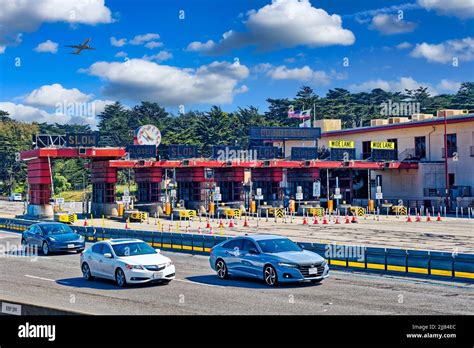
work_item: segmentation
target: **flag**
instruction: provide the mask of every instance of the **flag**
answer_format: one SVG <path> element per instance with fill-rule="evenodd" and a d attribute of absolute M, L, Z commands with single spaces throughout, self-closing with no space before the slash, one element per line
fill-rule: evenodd
<path fill-rule="evenodd" d="M 299 124 L 299 127 L 302 128 L 310 128 L 311 126 L 311 120 L 309 119 Z"/>
<path fill-rule="evenodd" d="M 309 108 L 308 110 L 296 111 L 288 111 L 288 118 L 309 119 L 311 118 L 311 111 Z"/>

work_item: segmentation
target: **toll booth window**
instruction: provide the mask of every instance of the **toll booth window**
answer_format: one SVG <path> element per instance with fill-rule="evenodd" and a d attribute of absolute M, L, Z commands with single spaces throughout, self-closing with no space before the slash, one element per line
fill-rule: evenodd
<path fill-rule="evenodd" d="M 396 150 L 398 150 L 398 140 L 395 138 L 391 139 L 387 139 L 387 142 L 393 142 L 394 144 L 395 151 Z"/>
<path fill-rule="evenodd" d="M 415 137 L 415 156 L 420 159 L 422 159 L 426 157 L 426 137 L 422 136 L 423 137 Z"/>
<path fill-rule="evenodd" d="M 362 158 L 363 160 L 367 159 L 371 157 L 371 141 L 365 141 L 363 142 L 362 143 Z"/>

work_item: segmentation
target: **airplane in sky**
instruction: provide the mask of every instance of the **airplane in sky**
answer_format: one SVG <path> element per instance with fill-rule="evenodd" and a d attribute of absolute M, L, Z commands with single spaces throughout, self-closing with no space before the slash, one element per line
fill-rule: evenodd
<path fill-rule="evenodd" d="M 81 51 L 84 50 L 94 50 L 96 49 L 87 44 L 91 41 L 91 38 L 87 38 L 82 44 L 78 45 L 66 45 L 66 47 L 71 47 L 77 49 L 73 52 L 71 52 L 71 54 L 80 55 Z"/>

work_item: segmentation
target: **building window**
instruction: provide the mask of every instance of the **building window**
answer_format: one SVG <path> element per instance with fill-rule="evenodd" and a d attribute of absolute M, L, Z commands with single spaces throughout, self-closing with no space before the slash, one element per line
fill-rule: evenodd
<path fill-rule="evenodd" d="M 395 150 L 398 150 L 398 142 L 396 138 L 392 139 L 387 139 L 387 142 L 393 142 L 394 144 Z"/>
<path fill-rule="evenodd" d="M 415 155 L 416 157 L 421 159 L 426 157 L 426 137 L 422 136 L 423 137 L 415 137 Z"/>
<path fill-rule="evenodd" d="M 455 174 L 453 173 L 449 173 L 448 176 L 448 181 L 449 187 L 451 187 L 455 185 Z"/>
<path fill-rule="evenodd" d="M 371 141 L 365 141 L 363 142 L 362 143 L 362 158 L 363 160 L 368 158 L 371 157 Z"/>
<path fill-rule="evenodd" d="M 453 156 L 456 151 L 457 153 L 457 135 L 455 134 L 447 134 L 447 148 L 448 158 L 454 157 Z M 445 150 L 443 146 L 442 151 L 442 156 L 444 159 L 445 155 Z"/>

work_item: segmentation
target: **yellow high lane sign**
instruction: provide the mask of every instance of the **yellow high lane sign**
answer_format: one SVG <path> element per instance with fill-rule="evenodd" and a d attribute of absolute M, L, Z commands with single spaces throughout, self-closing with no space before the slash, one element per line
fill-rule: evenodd
<path fill-rule="evenodd" d="M 395 148 L 395 143 L 393 142 L 374 141 L 373 141 L 371 141 L 371 148 L 374 149 L 390 150 L 394 150 Z"/>
<path fill-rule="evenodd" d="M 355 143 L 354 141 L 336 140 L 330 140 L 329 143 L 329 147 L 332 148 L 351 148 L 349 149 L 355 148 Z"/>

